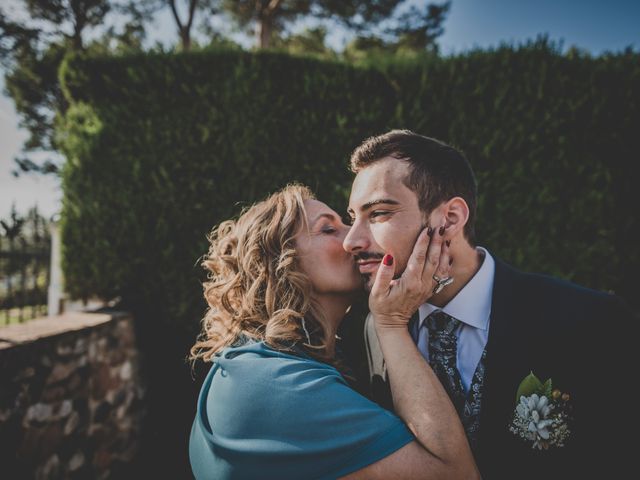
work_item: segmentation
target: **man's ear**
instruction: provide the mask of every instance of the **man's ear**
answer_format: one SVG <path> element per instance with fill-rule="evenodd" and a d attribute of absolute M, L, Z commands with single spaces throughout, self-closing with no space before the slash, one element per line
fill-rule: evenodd
<path fill-rule="evenodd" d="M 446 232 L 445 236 L 449 239 L 463 233 L 464 228 L 469 218 L 469 208 L 465 200 L 460 197 L 455 197 L 441 205 L 440 209 L 445 220 Z"/>

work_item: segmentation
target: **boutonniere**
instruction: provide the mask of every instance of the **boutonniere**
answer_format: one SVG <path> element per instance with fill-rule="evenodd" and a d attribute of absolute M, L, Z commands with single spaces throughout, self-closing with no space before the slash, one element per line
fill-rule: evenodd
<path fill-rule="evenodd" d="M 516 405 L 513 419 L 509 427 L 510 431 L 527 442 L 535 449 L 546 450 L 552 447 L 563 447 L 570 434 L 571 411 L 570 396 L 552 387 L 552 380 L 549 379 L 543 383 L 531 372 L 520 384 L 516 396 Z"/>

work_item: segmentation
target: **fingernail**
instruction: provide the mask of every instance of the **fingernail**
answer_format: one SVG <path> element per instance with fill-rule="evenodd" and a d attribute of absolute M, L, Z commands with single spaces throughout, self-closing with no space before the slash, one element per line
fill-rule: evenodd
<path fill-rule="evenodd" d="M 393 263 L 393 256 L 389 254 L 386 254 L 383 258 L 383 264 L 386 266 L 391 266 Z"/>
<path fill-rule="evenodd" d="M 453 258 L 450 258 L 449 263 L 449 265 L 452 265 L 453 261 Z"/>
<path fill-rule="evenodd" d="M 429 237 L 432 237 L 434 232 L 434 229 L 432 227 L 428 227 L 427 233 Z"/>
<path fill-rule="evenodd" d="M 444 235 L 445 230 L 445 226 L 443 226 L 445 225 L 441 226 L 439 230 L 439 234 L 440 236 Z"/>
<path fill-rule="evenodd" d="M 446 246 L 449 247 L 451 243 L 451 240 L 446 240 L 448 241 L 445 241 Z"/>

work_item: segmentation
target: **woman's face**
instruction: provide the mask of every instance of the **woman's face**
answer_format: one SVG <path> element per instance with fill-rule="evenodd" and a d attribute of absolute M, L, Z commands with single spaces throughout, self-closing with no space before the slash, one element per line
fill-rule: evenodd
<path fill-rule="evenodd" d="M 302 269 L 309 277 L 314 291 L 318 294 L 353 294 L 363 289 L 363 282 L 353 257 L 343 249 L 342 243 L 350 228 L 343 223 L 339 215 L 325 204 L 317 200 L 310 199 L 304 201 L 307 214 L 308 232 L 304 227 L 296 238 L 296 245 Z"/>

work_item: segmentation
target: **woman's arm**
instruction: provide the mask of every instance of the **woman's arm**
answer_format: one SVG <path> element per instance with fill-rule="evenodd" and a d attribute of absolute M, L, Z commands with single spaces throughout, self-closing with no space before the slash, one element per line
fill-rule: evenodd
<path fill-rule="evenodd" d="M 393 260 L 387 256 L 380 266 L 370 295 L 369 306 L 374 319 L 377 334 L 386 364 L 395 410 L 415 436 L 416 440 L 383 459 L 345 477 L 350 480 L 399 478 L 408 479 L 474 479 L 480 477 L 458 415 L 438 379 L 415 345 L 408 331 L 407 324 L 414 311 L 431 296 L 435 283 L 432 278 L 435 273 L 442 277 L 448 275 L 449 265 L 448 249 L 436 231 L 431 239 L 424 230 L 419 236 L 404 273 L 399 279 L 393 281 Z"/>

